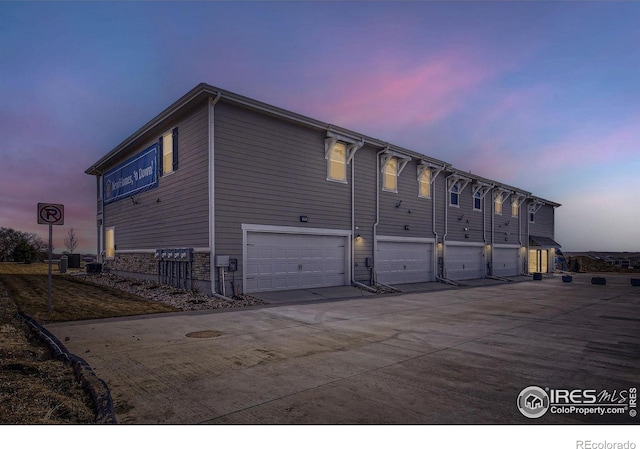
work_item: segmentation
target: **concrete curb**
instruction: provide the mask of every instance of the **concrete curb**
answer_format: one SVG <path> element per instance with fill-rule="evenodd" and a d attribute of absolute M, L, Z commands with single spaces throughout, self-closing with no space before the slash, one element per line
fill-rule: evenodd
<path fill-rule="evenodd" d="M 63 361 L 73 367 L 76 378 L 82 383 L 83 388 L 88 391 L 92 399 L 96 413 L 95 423 L 100 424 L 117 424 L 111 395 L 106 383 L 97 377 L 87 362 L 82 358 L 70 353 L 64 345 L 52 334 L 37 321 L 22 312 L 17 312 L 15 316 L 22 321 L 29 325 L 30 327 L 49 348 L 55 359 Z"/>

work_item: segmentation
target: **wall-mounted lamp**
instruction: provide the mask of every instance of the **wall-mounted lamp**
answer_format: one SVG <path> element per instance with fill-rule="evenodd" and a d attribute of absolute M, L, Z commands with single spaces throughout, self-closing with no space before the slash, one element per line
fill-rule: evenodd
<path fill-rule="evenodd" d="M 362 238 L 360 234 L 357 234 L 355 238 L 356 243 L 357 242 L 359 242 L 363 239 Z"/>
<path fill-rule="evenodd" d="M 405 225 L 404 228 L 404 229 L 408 231 L 409 229 L 410 231 L 410 229 L 409 225 Z"/>
<path fill-rule="evenodd" d="M 158 197 L 156 201 L 157 203 L 161 202 L 160 198 Z"/>
<path fill-rule="evenodd" d="M 396 205 L 395 207 L 398 208 L 401 206 L 403 200 L 400 200 Z"/>
<path fill-rule="evenodd" d="M 131 198 L 132 204 L 138 204 L 138 201 L 136 200 L 135 199 L 132 195 L 130 198 Z"/>
<path fill-rule="evenodd" d="M 408 209 L 408 213 L 411 214 L 412 213 L 411 209 Z"/>

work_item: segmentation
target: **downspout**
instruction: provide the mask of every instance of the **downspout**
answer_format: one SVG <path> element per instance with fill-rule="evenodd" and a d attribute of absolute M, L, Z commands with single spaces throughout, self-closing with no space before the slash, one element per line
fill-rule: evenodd
<path fill-rule="evenodd" d="M 526 262 L 526 269 L 525 273 L 530 274 L 531 274 L 529 270 L 530 263 L 528 259 L 529 259 L 530 255 L 530 222 L 529 209 L 529 205 L 528 203 L 526 208 L 527 212 L 527 233 L 526 237 L 527 241 L 525 258 Z"/>
<path fill-rule="evenodd" d="M 522 251 L 523 244 L 522 243 L 522 227 L 521 223 L 522 219 L 522 204 L 524 201 L 523 202 L 519 204 L 518 217 L 519 218 L 518 222 L 519 234 L 519 243 L 520 247 L 519 252 L 520 254 Z M 524 260 L 520 260 L 520 266 L 518 270 L 518 275 L 522 274 L 524 266 L 523 267 Z"/>
<path fill-rule="evenodd" d="M 210 286 L 212 295 L 217 295 L 216 284 L 216 276 L 213 267 L 215 267 L 215 165 L 214 157 L 215 153 L 214 134 L 214 108 L 222 96 L 220 90 L 215 98 L 209 97 L 208 120 L 209 157 L 209 207 L 209 225 L 210 273 Z M 243 289 L 244 292 L 244 284 Z"/>
<path fill-rule="evenodd" d="M 358 150 L 364 146 L 364 138 L 361 138 L 361 141 L 355 146 L 351 155 L 350 154 L 351 162 L 351 228 L 352 232 L 351 239 L 351 266 L 350 281 L 352 285 L 355 280 L 355 245 L 354 241 L 356 233 L 355 232 L 355 154 Z"/>
<path fill-rule="evenodd" d="M 103 264 L 104 260 L 102 255 L 102 251 L 104 250 L 104 244 L 103 240 L 105 219 L 104 208 L 104 199 L 102 195 L 103 191 L 104 191 L 103 186 L 104 181 L 103 178 L 104 172 L 98 171 L 99 175 L 97 178 L 98 190 L 98 200 L 100 200 L 100 207 L 99 212 L 101 219 L 101 224 L 98 229 L 98 241 L 97 254 L 98 262 Z"/>
<path fill-rule="evenodd" d="M 442 237 L 442 258 L 443 262 L 442 267 L 442 277 L 446 279 L 447 278 L 446 267 L 446 238 L 448 234 L 448 204 L 450 200 L 449 182 L 449 178 L 454 175 L 450 175 L 445 178 L 445 186 L 446 192 L 444 205 L 445 207 L 445 228 L 444 233 Z"/>
<path fill-rule="evenodd" d="M 373 266 L 372 268 L 375 272 L 377 261 L 377 227 L 379 223 L 380 217 L 380 158 L 381 154 L 388 150 L 386 146 L 383 150 L 379 151 L 376 155 L 376 221 L 373 226 Z M 374 275 L 373 284 L 376 280 Z"/>
<path fill-rule="evenodd" d="M 438 265 L 438 235 L 436 227 L 436 199 L 435 178 L 432 182 L 432 231 L 435 237 L 435 247 L 433 265 L 435 273 L 434 279 L 436 279 L 441 276 L 438 270 L 439 266 Z"/>
<path fill-rule="evenodd" d="M 484 195 L 482 199 L 483 204 L 482 204 L 483 226 L 483 250 L 485 253 L 487 249 L 486 228 L 486 195 Z M 491 255 L 493 252 L 493 248 L 491 248 Z M 484 270 L 486 273 L 486 267 L 485 265 Z M 488 273 L 485 274 L 488 275 Z"/>
<path fill-rule="evenodd" d="M 490 268 L 491 266 L 491 275 L 493 275 L 493 261 L 495 250 L 495 206 L 496 202 L 494 197 L 495 193 L 495 186 L 491 192 L 491 201 L 492 205 L 491 212 L 491 263 Z"/>

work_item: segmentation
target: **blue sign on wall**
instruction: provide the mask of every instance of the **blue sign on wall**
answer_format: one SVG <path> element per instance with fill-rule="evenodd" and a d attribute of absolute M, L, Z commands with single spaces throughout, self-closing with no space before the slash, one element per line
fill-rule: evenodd
<path fill-rule="evenodd" d="M 104 175 L 103 185 L 104 185 L 103 199 L 105 204 L 107 204 L 139 193 L 157 187 L 158 183 L 157 163 L 158 159 L 158 144 L 154 145 L 128 160 Z"/>

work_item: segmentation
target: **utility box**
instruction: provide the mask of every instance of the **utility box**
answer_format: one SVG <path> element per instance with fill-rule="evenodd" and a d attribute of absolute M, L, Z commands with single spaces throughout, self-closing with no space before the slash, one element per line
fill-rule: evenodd
<path fill-rule="evenodd" d="M 61 273 L 66 273 L 68 264 L 68 260 L 67 256 L 62 256 L 59 261 L 58 264 L 60 274 Z"/>
<path fill-rule="evenodd" d="M 81 268 L 81 255 L 79 254 L 69 254 L 67 255 L 68 261 L 68 268 Z"/>
<path fill-rule="evenodd" d="M 228 255 L 216 255 L 215 259 L 215 263 L 216 267 L 228 267 L 229 265 L 229 259 L 230 259 Z"/>

